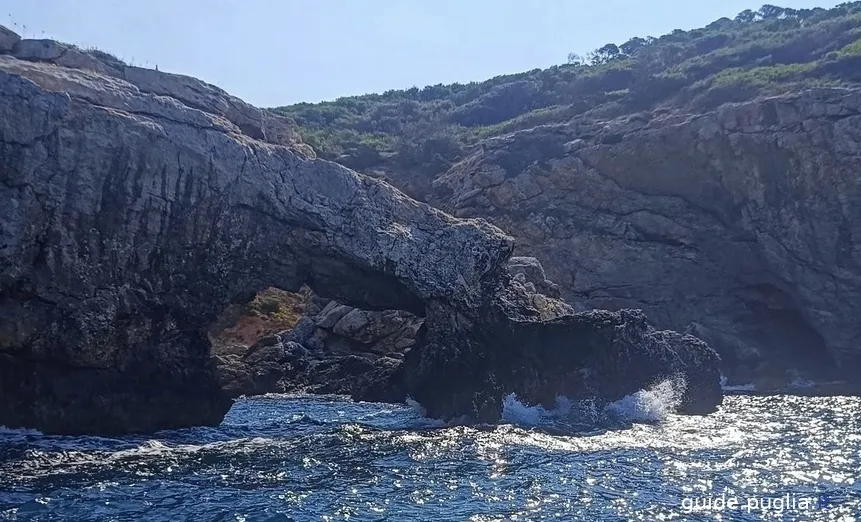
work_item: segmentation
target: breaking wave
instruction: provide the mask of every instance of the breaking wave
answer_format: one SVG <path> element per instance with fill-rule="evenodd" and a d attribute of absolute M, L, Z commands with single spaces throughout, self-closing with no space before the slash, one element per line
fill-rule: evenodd
<path fill-rule="evenodd" d="M 592 399 L 580 400 L 573 400 L 563 396 L 557 396 L 553 407 L 548 409 L 541 405 L 530 406 L 521 402 L 515 394 L 509 394 L 503 401 L 502 421 L 516 425 L 557 430 L 568 430 L 579 431 L 597 428 L 609 428 L 632 423 L 659 423 L 676 412 L 681 404 L 686 384 L 680 377 L 662 381 L 648 388 L 626 396 L 601 408 Z"/>
<path fill-rule="evenodd" d="M 607 411 L 615 413 L 625 419 L 636 422 L 660 422 L 664 420 L 671 414 L 676 413 L 682 401 L 687 383 L 682 378 L 676 378 L 663 381 L 645 390 L 641 390 L 612 403 L 605 407 Z"/>
<path fill-rule="evenodd" d="M 734 384 L 732 385 L 728 384 L 728 378 L 722 375 L 720 379 L 720 384 L 723 392 L 729 393 L 748 392 L 755 392 L 756 388 L 755 384 L 751 383 L 745 384 Z"/>

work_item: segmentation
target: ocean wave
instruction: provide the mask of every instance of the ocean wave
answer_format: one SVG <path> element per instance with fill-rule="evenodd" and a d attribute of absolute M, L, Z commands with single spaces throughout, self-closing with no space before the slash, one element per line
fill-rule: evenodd
<path fill-rule="evenodd" d="M 0 436 L 5 437 L 14 437 L 39 436 L 43 436 L 43 434 L 37 430 L 28 429 L 24 428 L 8 428 L 4 426 L 0 425 Z"/>
<path fill-rule="evenodd" d="M 503 422 L 526 427 L 557 429 L 572 428 L 576 431 L 599 427 L 617 427 L 618 422 L 629 423 L 659 423 L 678 410 L 684 394 L 685 382 L 680 378 L 666 379 L 648 388 L 626 396 L 599 409 L 593 399 L 575 400 L 562 396 L 557 396 L 553 407 L 548 409 L 541 405 L 530 405 L 523 403 L 513 392 L 504 398 L 502 417 Z"/>
<path fill-rule="evenodd" d="M 729 385 L 727 377 L 722 375 L 720 378 L 720 384 L 722 391 L 727 393 L 742 392 L 756 392 L 756 387 L 754 383 Z"/>
<path fill-rule="evenodd" d="M 722 390 L 727 393 L 748 392 L 756 392 L 756 385 L 752 383 L 747 383 L 749 384 L 729 385 L 722 386 Z"/>
<path fill-rule="evenodd" d="M 106 520 L 224 519 L 224 512 L 239 520 L 303 520 L 339 519 L 442 520 L 554 519 L 577 520 L 692 518 L 679 509 L 691 484 L 702 485 L 701 495 L 755 496 L 764 490 L 828 496 L 832 501 L 829 511 L 797 513 L 799 519 L 848 519 L 858 511 L 857 486 L 861 437 L 857 416 L 861 403 L 857 397 L 730 396 L 718 411 L 708 416 L 672 415 L 682 396 L 677 382 L 661 382 L 609 404 L 560 398 L 545 407 L 525 405 L 514 396 L 505 398 L 503 426 L 450 425 L 439 429 L 424 429 L 425 414 L 418 404 L 399 405 L 291 398 L 248 400 L 236 403 L 230 425 L 161 432 L 155 435 L 111 438 L 44 436 L 21 430 L 5 430 L 0 445 L 0 520 Z M 725 513 L 732 520 L 772 519 L 775 513 Z M 571 502 L 572 490 L 584 501 Z"/>
<path fill-rule="evenodd" d="M 629 395 L 607 405 L 605 411 L 611 412 L 620 416 L 624 419 L 634 422 L 660 422 L 664 420 L 671 414 L 676 413 L 682 401 L 687 383 L 681 378 L 674 378 L 665 380 L 649 388 Z"/>

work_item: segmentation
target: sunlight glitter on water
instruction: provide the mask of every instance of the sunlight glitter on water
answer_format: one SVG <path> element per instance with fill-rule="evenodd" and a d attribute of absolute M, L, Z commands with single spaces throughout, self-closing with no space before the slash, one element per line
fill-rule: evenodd
<path fill-rule="evenodd" d="M 48 437 L 32 432 L 2 431 L 0 439 L 0 520 L 116 520 L 141 519 L 246 520 L 539 520 L 849 520 L 861 510 L 861 427 L 857 414 L 861 409 L 861 398 L 840 398 L 730 396 L 718 413 L 703 417 L 675 415 L 666 411 L 644 423 L 626 423 L 599 415 L 590 426 L 582 418 L 589 408 L 561 401 L 551 413 L 509 403 L 525 417 L 507 417 L 509 423 L 497 426 L 445 426 L 422 417 L 417 407 L 354 403 L 335 397 L 270 396 L 239 401 L 220 427 L 176 431 L 138 438 Z M 743 500 L 787 494 L 829 499 L 814 509 L 686 512 L 684 501 L 723 494 Z M 655 411 L 654 402 L 642 396 L 622 403 Z M 560 432 L 566 425 L 580 431 Z"/>

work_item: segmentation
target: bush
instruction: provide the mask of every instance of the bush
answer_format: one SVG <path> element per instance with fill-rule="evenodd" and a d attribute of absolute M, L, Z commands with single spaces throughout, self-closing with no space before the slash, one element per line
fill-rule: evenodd
<path fill-rule="evenodd" d="M 842 4 L 832 9 L 786 9 L 771 5 L 741 13 L 733 20 L 725 18 L 693 31 L 677 30 L 660 37 L 632 38 L 620 45 L 608 44 L 589 54 L 586 60 L 578 56 L 570 63 L 464 84 L 438 85 L 350 97 L 317 104 L 303 103 L 273 110 L 296 120 L 300 134 L 323 158 L 344 160 L 359 168 L 370 168 L 392 160 L 396 166 L 435 176 L 462 157 L 477 141 L 535 126 L 564 122 L 587 113 L 603 118 L 652 109 L 663 103 L 698 111 L 762 95 L 815 86 L 861 81 L 861 1 Z"/>

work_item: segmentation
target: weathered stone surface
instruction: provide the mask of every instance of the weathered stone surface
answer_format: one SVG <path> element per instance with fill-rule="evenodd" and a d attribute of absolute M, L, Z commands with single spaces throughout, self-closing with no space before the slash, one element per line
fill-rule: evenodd
<path fill-rule="evenodd" d="M 0 24 L 0 53 L 6 53 L 11 51 L 21 40 L 20 35 Z"/>
<path fill-rule="evenodd" d="M 315 158 L 316 154 L 310 146 L 302 142 L 297 132 L 295 123 L 285 118 L 263 109 L 262 120 L 262 132 L 267 142 L 278 145 L 282 145 L 298 151 L 307 157 L 311 158 Z"/>
<path fill-rule="evenodd" d="M 307 315 L 300 320 L 293 329 L 262 339 L 238 357 L 219 354 L 217 361 L 219 378 L 223 388 L 233 397 L 274 392 L 317 392 L 350 394 L 359 397 L 386 397 L 406 388 L 402 380 L 392 381 L 390 373 L 402 379 L 401 361 L 405 353 L 417 343 L 417 334 L 425 319 L 402 310 L 370 311 L 352 307 L 309 293 L 305 298 Z"/>
<path fill-rule="evenodd" d="M 80 69 L 87 69 L 101 73 L 115 76 L 119 75 L 119 71 L 112 69 L 96 58 L 70 45 L 47 39 L 36 40 L 26 39 L 17 43 L 12 50 L 13 55 L 17 58 L 22 60 L 48 62 L 65 67 Z"/>
<path fill-rule="evenodd" d="M 547 279 L 542 265 L 535 257 L 529 257 L 520 256 L 509 259 L 507 267 L 509 273 L 515 277 L 522 276 L 522 283 L 532 285 L 532 292 L 538 292 L 547 296 L 556 298 L 561 297 L 561 292 L 559 286 Z"/>
<path fill-rule="evenodd" d="M 569 303 L 588 308 L 641 308 L 660 327 L 696 333 L 722 354 L 728 374 L 774 373 L 790 380 L 794 369 L 809 378 L 857 377 L 861 362 L 861 223 L 861 96 L 857 90 L 821 89 L 725 107 L 704 115 L 665 114 L 603 122 L 580 119 L 565 125 L 539 127 L 488 141 L 438 180 L 429 201 L 462 217 L 485 217 L 516 237 L 516 253 L 538 257 Z"/>
<path fill-rule="evenodd" d="M 222 117 L 237 127 L 237 131 L 256 139 L 279 145 L 284 145 L 305 156 L 313 158 L 315 154 L 312 148 L 302 142 L 297 133 L 293 122 L 269 111 L 252 106 L 217 87 L 188 76 L 163 72 L 147 68 L 129 66 L 109 54 L 96 50 L 84 51 L 74 46 L 48 39 L 34 40 L 22 40 L 15 34 L 0 26 L 0 54 L 9 52 L 18 59 L 52 63 L 68 68 L 88 70 L 123 79 L 138 88 L 141 92 L 170 97 L 189 107 Z M 4 42 L 9 48 L 4 50 Z"/>
<path fill-rule="evenodd" d="M 216 357 L 216 374 L 221 387 L 230 397 L 288 392 L 350 394 L 360 400 L 402 401 L 407 395 L 401 359 L 360 352 L 333 351 L 324 346 L 312 349 L 293 341 L 279 341 L 273 345 L 254 345 L 244 356 L 226 355 Z"/>
<path fill-rule="evenodd" d="M 320 313 L 315 319 L 315 322 L 320 328 L 329 329 L 333 328 L 337 322 L 353 309 L 352 308 L 332 300 Z"/>
<path fill-rule="evenodd" d="M 288 390 L 304 367 L 307 350 L 298 343 L 277 341 L 273 344 L 253 346 L 245 356 L 233 354 L 215 356 L 215 373 L 221 390 L 232 398 L 244 395 L 257 395 L 274 392 L 283 392 Z"/>
<path fill-rule="evenodd" d="M 286 341 L 293 341 L 300 344 L 304 343 L 313 336 L 316 326 L 314 320 L 309 317 L 303 317 L 296 325 L 293 329 L 286 333 L 283 337 Z"/>
<path fill-rule="evenodd" d="M 307 281 L 324 294 L 369 306 L 423 311 L 422 299 L 449 299 L 465 307 L 481 298 L 482 278 L 497 271 L 510 249 L 510 238 L 484 223 L 459 221 L 407 198 L 384 183 L 365 178 L 335 164 L 310 159 L 240 134 L 223 118 L 183 105 L 173 98 L 144 93 L 127 82 L 94 73 L 0 56 L 0 198 L 4 211 L 0 217 L 0 338 L 1 424 L 30 426 L 51 431 L 146 431 L 169 426 L 216 423 L 230 405 L 210 378 L 209 347 L 202 328 L 232 299 L 272 285 L 294 290 Z M 82 374 L 107 375 L 81 387 Z M 151 398 L 150 387 L 165 395 L 162 404 Z M 77 422 L 89 414 L 93 422 Z"/>
<path fill-rule="evenodd" d="M 514 391 L 524 403 L 552 406 L 557 396 L 594 399 L 597 406 L 667 379 L 682 379 L 688 384 L 682 411 L 697 414 L 712 412 L 721 400 L 717 354 L 697 338 L 672 332 L 654 330 L 640 310 L 605 311 L 601 309 L 572 315 L 569 309 L 551 307 L 539 308 L 525 299 L 523 289 L 513 285 L 498 294 L 491 305 L 483 310 L 479 324 L 461 317 L 458 326 L 472 335 L 465 336 L 453 329 L 440 329 L 433 315 L 449 313 L 431 306 L 428 311 L 428 331 L 423 349 L 410 351 L 405 360 L 405 378 L 410 395 L 420 402 L 431 416 L 449 418 L 464 414 L 490 423 L 499 419 L 503 397 Z"/>
<path fill-rule="evenodd" d="M 43 39 L 38 40 L 30 39 L 19 41 L 14 51 L 13 55 L 17 58 L 25 60 L 54 62 L 66 53 L 72 47 L 53 40 Z"/>
<path fill-rule="evenodd" d="M 253 138 L 275 144 L 295 147 L 301 144 L 303 154 L 313 156 L 313 150 L 301 143 L 293 127 L 287 120 L 268 111 L 254 107 L 216 87 L 189 76 L 161 72 L 146 68 L 126 66 L 123 71 L 123 79 L 134 85 L 142 92 L 171 97 L 189 107 L 198 109 L 207 113 L 221 116 L 238 127 L 241 132 Z"/>
<path fill-rule="evenodd" d="M 423 320 L 408 312 L 396 310 L 372 311 L 354 309 L 343 317 L 332 329 L 333 333 L 373 347 L 373 351 L 384 352 L 393 351 L 396 341 L 393 337 L 414 336 Z"/>
<path fill-rule="evenodd" d="M 542 301 L 531 301 L 520 285 L 515 284 L 499 293 L 474 322 L 461 315 L 453 325 L 449 309 L 432 307 L 428 330 L 417 338 L 418 329 L 405 336 L 419 347 L 399 355 L 362 347 L 355 337 L 377 320 L 393 331 L 400 325 L 392 312 L 372 312 L 351 308 L 331 331 L 317 327 L 323 341 L 315 348 L 307 348 L 291 341 L 270 345 L 262 339 L 244 358 L 220 357 L 219 370 L 223 387 L 234 396 L 276 392 L 345 393 L 361 400 L 398 401 L 409 395 L 419 400 L 432 416 L 447 418 L 466 416 L 489 423 L 499 420 L 504 396 L 514 391 L 523 402 L 552 406 L 559 394 L 575 399 L 595 398 L 598 405 L 667 379 L 680 379 L 691 385 L 682 408 L 689 413 L 709 413 L 721 399 L 717 355 L 696 337 L 652 329 L 640 310 L 623 310 L 619 312 L 593 311 L 577 314 L 558 301 L 541 296 Z M 346 306 L 337 304 L 329 310 Z"/>
<path fill-rule="evenodd" d="M 483 220 L 459 220 L 409 198 L 387 184 L 303 154 L 301 149 L 263 142 L 254 114 L 209 88 L 172 77 L 159 80 L 152 71 L 135 77 L 139 85 L 90 70 L 0 56 L 0 251 L 0 424 L 69 433 L 121 433 L 219 422 L 236 392 L 261 393 L 303 380 L 306 389 L 380 400 L 403 400 L 409 392 L 441 416 L 498 417 L 502 393 L 513 390 L 524 371 L 544 372 L 546 362 L 532 358 L 535 345 L 506 341 L 511 334 L 542 331 L 546 321 L 577 321 L 581 338 L 605 347 L 607 358 L 624 349 L 613 369 L 573 350 L 563 362 L 607 372 L 603 400 L 635 391 L 649 369 L 689 376 L 691 411 L 707 411 L 721 400 L 709 391 L 717 384 L 715 356 L 707 346 L 664 333 L 662 350 L 639 351 L 635 338 L 659 335 L 638 322 L 621 342 L 602 332 L 603 317 L 572 319 L 569 305 L 528 290 L 507 275 L 505 265 L 513 250 L 512 239 Z M 280 335 L 265 339 L 246 354 L 211 355 L 205 329 L 224 307 L 269 286 L 296 292 L 305 283 L 318 293 L 363 310 L 398 310 L 424 317 L 411 348 L 403 358 L 349 352 L 317 357 L 328 346 L 313 333 L 303 346 Z M 388 326 L 366 314 L 342 332 L 367 340 L 387 331 Z M 538 387 L 523 384 L 524 401 L 537 400 L 554 388 L 567 389 L 559 368 Z M 704 361 L 705 369 L 683 364 L 691 357 Z M 513 361 L 527 367 L 512 374 Z M 493 381 L 474 379 L 487 373 Z"/>

